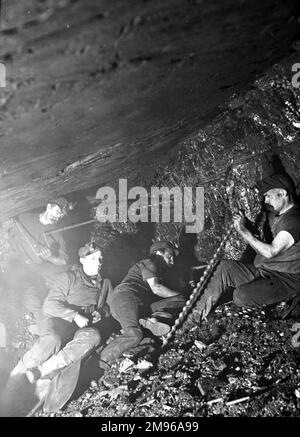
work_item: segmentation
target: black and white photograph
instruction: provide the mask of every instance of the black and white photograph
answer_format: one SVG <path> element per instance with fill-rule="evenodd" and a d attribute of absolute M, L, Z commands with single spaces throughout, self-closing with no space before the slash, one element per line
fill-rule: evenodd
<path fill-rule="evenodd" d="M 97 418 L 92 432 L 115 432 L 130 435 L 146 432 L 199 433 L 206 418 L 299 418 L 300 414 L 300 0 L 0 0 L 0 418 L 48 418 Z"/>

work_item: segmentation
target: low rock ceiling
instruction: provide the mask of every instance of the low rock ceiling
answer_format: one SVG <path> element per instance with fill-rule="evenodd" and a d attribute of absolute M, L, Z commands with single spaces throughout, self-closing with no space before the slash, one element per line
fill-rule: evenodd
<path fill-rule="evenodd" d="M 104 184 L 109 185 L 121 177 L 133 181 L 140 176 L 150 176 L 159 163 L 165 162 L 180 146 L 182 140 L 208 122 L 221 110 L 224 103 L 232 94 L 246 89 L 262 72 L 288 54 L 299 31 L 299 1 L 267 0 L 113 0 L 5 0 L 1 2 L 0 60 L 6 69 L 6 86 L 0 89 L 0 221 L 21 212 L 44 204 L 54 195 L 72 193 Z"/>

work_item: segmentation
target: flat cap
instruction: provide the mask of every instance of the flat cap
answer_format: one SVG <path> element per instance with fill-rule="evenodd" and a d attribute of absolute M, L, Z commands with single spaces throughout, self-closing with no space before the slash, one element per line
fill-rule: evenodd
<path fill-rule="evenodd" d="M 269 176 L 260 181 L 256 184 L 258 188 L 261 195 L 263 195 L 268 191 L 272 189 L 280 189 L 280 188 L 284 189 L 289 193 L 295 193 L 295 186 L 294 182 L 291 178 L 290 176 L 283 174 L 275 174 L 270 176 Z"/>
<path fill-rule="evenodd" d="M 53 199 L 48 203 L 58 205 L 63 213 L 66 214 L 68 213 L 70 209 L 70 205 L 66 198 L 62 197 L 58 197 L 58 198 Z"/>
<path fill-rule="evenodd" d="M 96 243 L 94 242 L 88 242 L 90 243 L 86 243 L 83 247 L 81 247 L 78 251 L 79 258 L 82 258 L 91 254 L 95 252 L 100 251 L 102 250 L 100 246 Z"/>

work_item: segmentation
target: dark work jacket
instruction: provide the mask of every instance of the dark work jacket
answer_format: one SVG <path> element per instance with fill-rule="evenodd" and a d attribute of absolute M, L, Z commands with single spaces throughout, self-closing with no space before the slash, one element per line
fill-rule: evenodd
<path fill-rule="evenodd" d="M 45 234 L 45 231 L 53 229 L 53 225 L 44 225 L 40 222 L 38 214 L 30 213 L 25 213 L 18 216 L 18 221 L 32 240 L 37 244 L 50 249 L 52 254 L 56 256 L 63 256 L 67 265 L 68 257 L 65 242 L 60 232 L 49 234 Z M 16 225 L 14 225 L 10 230 L 10 239 L 13 252 L 17 254 L 18 258 L 26 262 L 26 263 L 35 264 L 46 263 L 41 258 L 34 253 L 28 241 Z"/>
<path fill-rule="evenodd" d="M 109 279 L 102 279 L 99 275 L 95 284 L 90 277 L 85 274 L 80 266 L 77 267 L 64 273 L 60 274 L 48 294 L 43 306 L 43 312 L 48 316 L 61 318 L 67 321 L 72 322 L 74 318 L 77 314 L 86 314 L 98 309 L 102 315 L 108 315 L 108 310 L 107 305 L 105 305 L 108 292 L 112 292 L 113 288 Z"/>

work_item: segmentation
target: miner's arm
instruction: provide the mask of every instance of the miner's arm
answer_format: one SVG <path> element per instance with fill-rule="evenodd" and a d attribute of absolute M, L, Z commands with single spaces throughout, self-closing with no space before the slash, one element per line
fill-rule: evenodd
<path fill-rule="evenodd" d="M 147 279 L 147 281 L 153 293 L 158 296 L 163 298 L 167 298 L 176 296 L 180 294 L 179 292 L 172 290 L 160 283 L 159 284 L 159 279 L 156 277 L 151 278 Z"/>
<path fill-rule="evenodd" d="M 246 228 L 245 223 L 245 219 L 242 213 L 238 213 L 233 216 L 235 229 L 242 237 L 256 252 L 258 254 L 268 259 L 272 258 L 291 247 L 295 243 L 293 236 L 288 232 L 283 230 L 279 232 L 270 244 L 261 241 L 257 238 Z"/>

